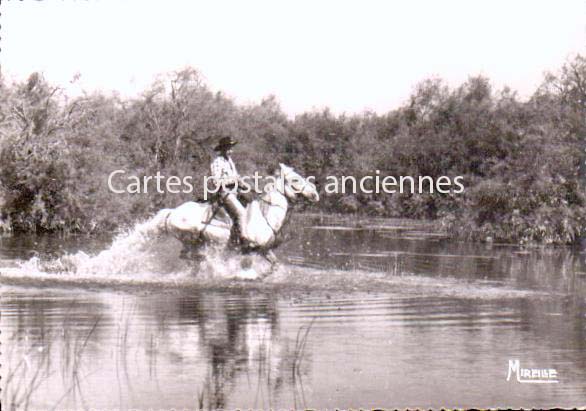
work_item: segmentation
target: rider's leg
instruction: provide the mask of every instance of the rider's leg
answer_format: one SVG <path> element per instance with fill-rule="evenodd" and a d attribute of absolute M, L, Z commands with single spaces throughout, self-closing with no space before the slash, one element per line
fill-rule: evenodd
<path fill-rule="evenodd" d="M 233 221 L 233 227 L 231 231 L 230 241 L 234 243 L 239 241 L 241 237 L 241 221 L 244 215 L 245 211 L 244 207 L 239 201 L 235 193 L 233 192 L 227 192 L 222 195 L 222 203 Z"/>
<path fill-rule="evenodd" d="M 244 215 L 245 211 L 245 207 L 242 204 L 238 199 L 237 194 L 233 192 L 227 192 L 222 196 L 223 200 L 223 203 L 231 216 L 235 216 L 237 219 L 241 219 Z"/>

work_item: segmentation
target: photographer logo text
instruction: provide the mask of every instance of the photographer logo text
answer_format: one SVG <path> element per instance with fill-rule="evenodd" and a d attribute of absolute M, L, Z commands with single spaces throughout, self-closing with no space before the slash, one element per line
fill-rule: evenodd
<path fill-rule="evenodd" d="M 513 378 L 516 377 L 517 382 L 522 383 L 542 384 L 545 383 L 556 383 L 560 382 L 557 380 L 558 374 L 555 369 L 529 368 L 521 368 L 520 360 L 516 359 L 517 360 L 509 360 L 508 367 L 507 381 L 509 381 Z"/>

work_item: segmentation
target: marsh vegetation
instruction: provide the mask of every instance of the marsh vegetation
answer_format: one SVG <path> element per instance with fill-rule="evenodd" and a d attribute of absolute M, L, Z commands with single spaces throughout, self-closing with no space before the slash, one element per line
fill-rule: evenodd
<path fill-rule="evenodd" d="M 37 72 L 21 83 L 0 82 L 0 227 L 7 232 L 104 232 L 128 225 L 164 207 L 174 207 L 203 193 L 196 183 L 196 194 L 115 194 L 107 189 L 107 176 L 119 168 L 138 176 L 163 175 L 194 176 L 194 181 L 203 181 L 217 136 L 229 134 L 241 142 L 234 155 L 242 174 L 266 171 L 276 158 L 316 178 L 318 185 L 329 175 L 363 177 L 380 172 L 380 176 L 449 177 L 463 176 L 464 193 L 391 194 L 334 194 L 322 196 L 321 211 L 435 220 L 455 236 L 483 241 L 573 243 L 583 235 L 585 211 L 586 59 L 578 55 L 557 71 L 547 75 L 532 96 L 523 100 L 510 88 L 495 90 L 487 77 L 473 77 L 458 87 L 450 88 L 440 79 L 428 79 L 415 86 L 412 94 L 403 105 L 386 113 L 335 114 L 326 108 L 288 118 L 273 95 L 251 105 L 239 105 L 221 92 L 209 89 L 199 72 L 190 68 L 162 76 L 141 95 L 130 99 L 96 93 L 71 98 Z"/>

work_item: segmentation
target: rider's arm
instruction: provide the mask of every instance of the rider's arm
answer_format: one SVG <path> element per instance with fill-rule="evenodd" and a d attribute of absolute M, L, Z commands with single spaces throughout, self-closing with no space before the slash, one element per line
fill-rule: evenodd
<path fill-rule="evenodd" d="M 221 159 L 217 158 L 215 159 L 214 159 L 210 166 L 211 176 L 216 179 L 217 179 L 221 178 L 222 174 L 222 168 Z"/>
<path fill-rule="evenodd" d="M 238 172 L 234 163 L 231 160 L 231 166 L 232 176 L 234 180 L 238 183 L 240 187 L 246 186 L 246 182 L 244 182 L 242 178 L 243 178 Z"/>
<path fill-rule="evenodd" d="M 230 172 L 231 176 L 237 179 L 241 178 L 240 177 L 235 165 L 232 159 L 231 158 L 228 160 L 230 167 Z"/>

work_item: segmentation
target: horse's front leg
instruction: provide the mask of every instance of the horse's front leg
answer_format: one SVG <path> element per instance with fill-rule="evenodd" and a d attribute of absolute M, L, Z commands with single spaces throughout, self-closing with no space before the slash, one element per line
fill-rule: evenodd
<path fill-rule="evenodd" d="M 269 250 L 264 251 L 262 255 L 263 255 L 266 260 L 271 264 L 271 269 L 275 269 L 279 262 L 278 258 L 277 257 L 273 251 L 269 249 Z"/>

